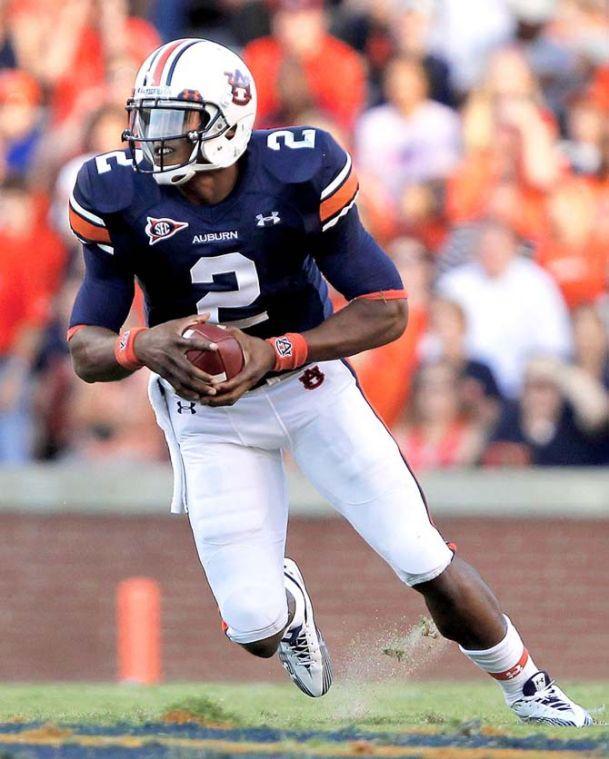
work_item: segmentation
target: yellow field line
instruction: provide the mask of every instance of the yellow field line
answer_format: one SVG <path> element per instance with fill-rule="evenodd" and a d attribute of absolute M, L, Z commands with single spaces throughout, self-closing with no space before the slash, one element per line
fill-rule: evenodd
<path fill-rule="evenodd" d="M 170 748 L 179 748 L 204 750 L 235 754 L 252 753 L 261 755 L 281 753 L 288 754 L 306 754 L 312 756 L 353 756 L 370 755 L 381 757 L 400 757 L 415 756 L 427 759 L 551 759 L 580 759 L 586 756 L 594 756 L 593 752 L 560 752 L 536 749 L 530 750 L 491 748 L 453 747 L 433 747 L 382 745 L 362 740 L 339 743 L 311 744 L 307 742 L 286 741 L 282 742 L 244 742 L 216 739 L 196 739 L 162 736 L 102 735 L 80 735 L 67 730 L 51 727 L 43 727 L 18 733 L 0 734 L 0 745 L 42 745 L 49 746 L 76 745 L 90 748 L 115 746 L 130 749 L 140 749 L 152 743 Z"/>

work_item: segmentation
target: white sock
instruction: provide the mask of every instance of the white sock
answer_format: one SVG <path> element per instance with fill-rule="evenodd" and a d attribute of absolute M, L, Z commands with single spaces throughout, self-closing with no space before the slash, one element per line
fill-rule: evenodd
<path fill-rule="evenodd" d="M 507 625 L 507 631 L 505 636 L 500 642 L 490 649 L 478 651 L 467 650 L 460 646 L 460 650 L 479 667 L 496 679 L 503 691 L 506 702 L 509 704 L 521 697 L 523 685 L 538 669 L 526 649 L 517 631 L 508 617 L 504 615 Z"/>

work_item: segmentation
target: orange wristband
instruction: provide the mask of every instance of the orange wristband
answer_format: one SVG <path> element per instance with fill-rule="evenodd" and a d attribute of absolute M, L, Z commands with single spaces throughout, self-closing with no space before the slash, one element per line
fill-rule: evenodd
<path fill-rule="evenodd" d="M 135 340 L 138 334 L 147 329 L 144 327 L 135 327 L 120 334 L 115 341 L 114 354 L 116 361 L 125 368 L 133 371 L 143 367 L 142 363 L 137 357 L 135 349 Z"/>
<path fill-rule="evenodd" d="M 309 348 L 305 338 L 300 333 L 287 333 L 278 337 L 268 338 L 267 342 L 271 344 L 275 352 L 275 363 L 273 369 L 275 371 L 286 371 L 296 369 L 304 364 L 307 360 Z"/>

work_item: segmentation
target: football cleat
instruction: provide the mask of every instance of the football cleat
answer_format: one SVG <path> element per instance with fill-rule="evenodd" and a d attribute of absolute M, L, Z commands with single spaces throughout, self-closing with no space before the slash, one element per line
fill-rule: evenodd
<path fill-rule="evenodd" d="M 332 670 L 330 657 L 324 639 L 315 624 L 312 604 L 307 592 L 301 573 L 293 560 L 286 558 L 284 562 L 284 570 L 286 589 L 294 598 L 296 605 L 293 619 L 280 642 L 278 652 L 280 661 L 298 688 L 308 696 L 317 697 L 324 695 L 328 690 L 332 682 Z"/>
<path fill-rule="evenodd" d="M 585 727 L 593 724 L 593 720 L 590 714 L 583 708 L 569 699 L 563 691 L 549 677 L 547 672 L 539 671 L 528 679 L 524 685 L 522 697 L 510 704 L 511 708 L 523 722 L 569 727 Z"/>

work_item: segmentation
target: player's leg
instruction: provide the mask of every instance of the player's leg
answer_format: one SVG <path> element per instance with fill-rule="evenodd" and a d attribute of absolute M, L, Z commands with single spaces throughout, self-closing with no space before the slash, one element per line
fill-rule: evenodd
<path fill-rule="evenodd" d="M 476 570 L 470 565 L 456 555 L 449 566 L 436 578 L 412 586 L 424 596 L 426 604 L 438 628 L 443 636 L 469 649 L 490 648 L 505 636 L 506 624 L 495 596 Z"/>
<path fill-rule="evenodd" d="M 502 686 L 506 700 L 522 718 L 559 724 L 587 724 L 588 715 L 564 696 L 534 664 L 515 629 L 503 614 L 492 592 L 474 569 L 461 559 L 455 558 L 430 520 L 421 489 L 400 454 L 396 444 L 353 383 L 340 384 L 335 365 L 328 367 L 328 382 L 324 392 L 316 396 L 319 407 L 307 424 L 292 432 L 294 455 L 303 471 L 322 494 L 345 516 L 368 543 L 388 562 L 403 581 L 423 594 L 431 614 L 443 635 L 459 644 L 463 652 Z M 331 393 L 333 381 L 338 389 Z"/>
<path fill-rule="evenodd" d="M 284 583 L 283 562 L 287 517 L 286 487 L 280 452 L 264 450 L 231 443 L 200 440 L 196 434 L 181 439 L 180 448 L 185 467 L 189 517 L 198 553 L 224 622 L 226 634 L 233 641 L 242 645 L 253 654 L 264 657 L 273 655 L 288 623 L 288 608 Z"/>
<path fill-rule="evenodd" d="M 182 437 L 180 448 L 185 466 L 190 520 L 199 556 L 222 616 L 227 636 L 255 656 L 269 658 L 279 651 L 281 663 L 297 686 L 308 695 L 316 697 L 324 694 L 331 685 L 331 664 L 322 636 L 315 624 L 312 605 L 301 574 L 294 561 L 284 558 L 288 498 L 280 450 L 267 450 L 229 443 L 204 442 L 195 436 Z"/>
<path fill-rule="evenodd" d="M 299 571 L 294 562 L 284 557 L 288 504 L 287 489 L 280 450 L 284 443 L 285 430 L 270 412 L 263 390 L 250 392 L 234 409 L 211 409 L 180 399 L 166 383 L 152 375 L 149 388 L 149 396 L 159 425 L 165 433 L 174 469 L 173 511 L 179 512 L 187 505 L 198 552 L 220 610 L 228 637 L 256 656 L 271 657 L 279 649 L 282 663 L 298 686 L 310 695 L 323 695 L 331 681 L 329 662 L 323 641 L 316 627 L 311 603 Z"/>
<path fill-rule="evenodd" d="M 287 406 L 297 409 L 302 404 L 303 411 L 299 418 L 294 412 L 297 424 L 290 427 L 293 454 L 303 472 L 317 489 L 341 514 L 345 516 L 362 536 L 392 567 L 403 581 L 410 585 L 429 581 L 440 575 L 452 561 L 453 553 L 430 520 L 419 486 L 401 457 L 394 441 L 359 392 L 348 369 L 340 361 L 319 364 L 325 378 L 316 390 L 302 390 L 302 385 L 295 385 L 295 395 L 301 389 L 302 403 L 295 396 Z"/>
<path fill-rule="evenodd" d="M 435 579 L 413 586 L 424 596 L 426 604 L 440 631 L 445 637 L 459 643 L 460 649 L 471 661 L 496 680 L 501 687 L 506 702 L 523 721 L 581 727 L 592 724 L 592 718 L 584 709 L 570 700 L 556 685 L 545 671 L 540 671 L 525 647 L 518 632 L 508 617 L 500 613 L 499 605 L 493 593 L 474 568 L 456 556 L 450 566 Z M 504 626 L 501 635 L 497 636 L 495 629 L 499 615 Z"/>

